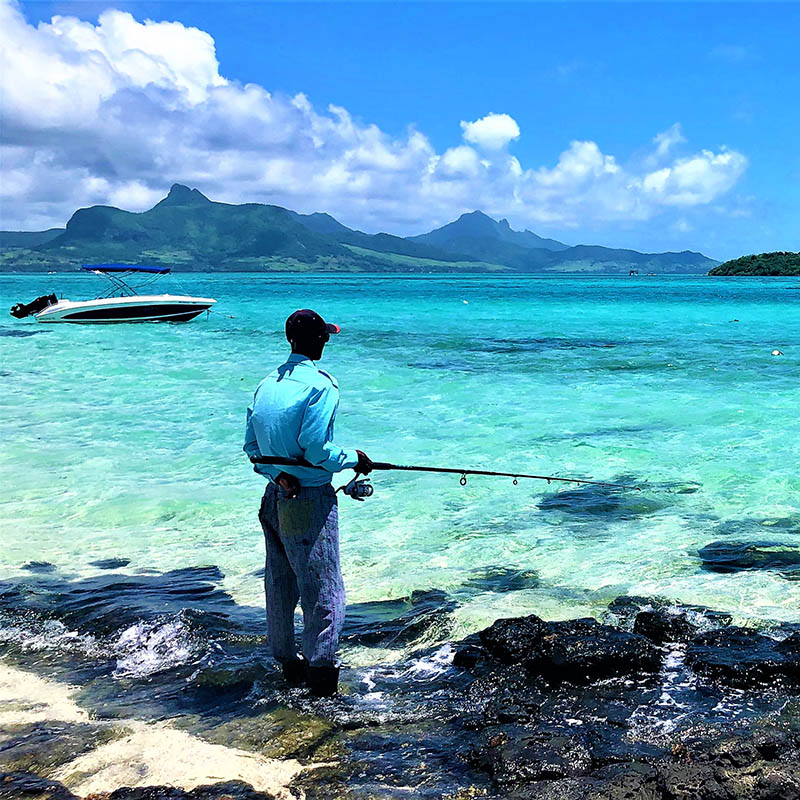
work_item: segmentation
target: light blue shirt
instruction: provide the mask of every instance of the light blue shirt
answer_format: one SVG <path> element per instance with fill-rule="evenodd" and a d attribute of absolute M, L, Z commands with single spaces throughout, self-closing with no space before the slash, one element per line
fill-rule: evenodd
<path fill-rule="evenodd" d="M 306 460 L 322 468 L 255 465 L 256 472 L 274 480 L 282 470 L 296 476 L 302 486 L 321 486 L 331 482 L 332 473 L 356 466 L 358 458 L 356 450 L 346 450 L 333 443 L 334 422 L 339 403 L 338 385 L 331 375 L 317 367 L 314 361 L 305 356 L 293 353 L 286 362 L 265 378 L 256 389 L 253 402 L 248 408 L 244 450 L 248 456 L 273 456 Z"/>

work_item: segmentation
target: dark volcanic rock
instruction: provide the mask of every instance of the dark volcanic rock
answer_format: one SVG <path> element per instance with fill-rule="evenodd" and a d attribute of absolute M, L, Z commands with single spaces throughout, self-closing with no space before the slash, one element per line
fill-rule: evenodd
<path fill-rule="evenodd" d="M 646 764 L 632 763 L 625 765 L 615 765 L 594 773 L 590 776 L 549 781 L 543 781 L 525 786 L 504 796 L 511 800 L 667 800 L 661 790 L 656 769 Z M 700 800 L 695 797 L 690 800 Z"/>
<path fill-rule="evenodd" d="M 703 606 L 685 604 L 671 601 L 665 598 L 654 598 L 624 595 L 618 597 L 610 604 L 604 621 L 642 635 L 658 644 L 687 641 L 702 631 L 731 624 L 732 618 L 730 614 L 713 610 Z"/>
<path fill-rule="evenodd" d="M 536 653 L 543 633 L 546 627 L 546 623 L 535 615 L 519 618 L 506 618 L 497 620 L 493 625 L 479 632 L 480 639 L 488 652 L 494 657 L 507 664 L 524 662 Z"/>
<path fill-rule="evenodd" d="M 489 735 L 484 746 L 475 750 L 472 755 L 473 763 L 491 774 L 500 788 L 506 789 L 520 784 L 586 774 L 591 769 L 591 759 L 585 746 L 579 738 L 523 728 L 512 729 Z"/>
<path fill-rule="evenodd" d="M 792 683 L 800 683 L 800 634 L 794 634 L 781 642 L 747 628 L 730 627 L 701 634 L 690 643 L 687 652 L 687 662 L 695 672 L 709 678 L 740 686 L 752 687 L 777 679 Z"/>
<path fill-rule="evenodd" d="M 556 681 L 567 680 L 583 683 L 601 680 L 608 677 L 626 675 L 657 670 L 661 662 L 660 652 L 644 637 L 601 624 L 591 618 L 547 623 L 532 615 L 528 617 L 499 620 L 479 635 L 487 652 L 505 663 L 522 663 L 530 673 Z"/>
<path fill-rule="evenodd" d="M 730 795 L 724 786 L 719 782 L 714 765 L 704 764 L 663 764 L 658 767 L 658 786 L 664 793 L 657 796 L 664 796 L 676 800 L 730 800 Z"/>
<path fill-rule="evenodd" d="M 672 614 L 659 610 L 641 611 L 635 618 L 633 631 L 658 644 L 666 642 L 685 642 L 697 635 L 698 627 L 688 620 L 685 614 Z"/>
<path fill-rule="evenodd" d="M 800 683 L 800 631 L 782 626 L 782 642 L 748 629 L 723 627 L 731 618 L 726 614 L 651 598 L 621 597 L 610 606 L 610 616 L 626 626 L 628 631 L 587 619 L 548 623 L 535 616 L 502 620 L 462 643 L 453 662 L 474 676 L 464 695 L 470 714 L 461 719 L 465 734 L 474 737 L 465 755 L 469 763 L 491 776 L 500 795 L 517 800 L 672 800 L 800 800 L 800 723 L 795 686 Z M 738 709 L 764 709 L 764 717 L 739 717 L 734 729 L 722 708 L 731 703 Z M 669 653 L 652 643 L 690 642 Z M 697 720 L 680 709 L 696 708 Z M 776 728 L 764 728 L 765 720 L 774 719 Z M 692 670 L 707 680 L 694 682 Z"/>
<path fill-rule="evenodd" d="M 668 797 L 740 800 L 797 800 L 800 796 L 800 741 L 790 732 L 776 728 L 765 728 L 748 734 L 726 735 L 713 729 L 704 731 L 698 738 L 689 734 L 675 751 L 676 763 L 659 769 Z"/>
<path fill-rule="evenodd" d="M 26 772 L 0 772 L 0 800 L 79 800 L 76 796 L 60 783 L 44 779 L 34 774 Z"/>
<path fill-rule="evenodd" d="M 788 543 L 764 541 L 755 542 L 716 541 L 705 546 L 698 551 L 704 569 L 716 572 L 727 573 L 746 570 L 800 568 L 800 543 Z"/>
<path fill-rule="evenodd" d="M 189 791 L 166 786 L 134 788 L 120 788 L 108 794 L 92 795 L 92 800 L 275 800 L 275 796 L 269 793 L 258 791 L 248 784 L 240 781 L 229 781 L 215 784 L 199 786 Z"/>

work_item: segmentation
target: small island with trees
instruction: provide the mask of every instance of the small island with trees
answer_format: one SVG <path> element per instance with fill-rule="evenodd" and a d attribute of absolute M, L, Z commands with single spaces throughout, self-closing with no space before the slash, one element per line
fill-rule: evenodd
<path fill-rule="evenodd" d="M 707 275 L 714 276 L 800 276 L 800 252 L 771 252 L 754 255 L 748 255 L 727 261 L 711 269 Z"/>

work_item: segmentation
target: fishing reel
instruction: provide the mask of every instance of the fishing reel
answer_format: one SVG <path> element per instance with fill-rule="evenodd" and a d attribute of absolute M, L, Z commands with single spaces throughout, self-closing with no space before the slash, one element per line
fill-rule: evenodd
<path fill-rule="evenodd" d="M 365 498 L 372 496 L 374 492 L 374 488 L 369 481 L 370 479 L 366 477 L 359 479 L 359 472 L 354 477 L 349 483 L 337 490 L 342 492 L 355 500 L 363 502 Z"/>

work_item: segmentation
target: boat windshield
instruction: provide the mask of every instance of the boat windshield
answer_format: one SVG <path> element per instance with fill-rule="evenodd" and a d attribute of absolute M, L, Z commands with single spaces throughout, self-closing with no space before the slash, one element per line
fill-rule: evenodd
<path fill-rule="evenodd" d="M 97 299 L 126 296 L 134 296 L 138 294 L 137 290 L 151 284 L 160 277 L 170 272 L 170 268 L 120 264 L 105 264 L 101 265 L 83 265 L 82 269 L 104 277 L 110 281 L 113 286 L 106 292 L 99 295 Z"/>

